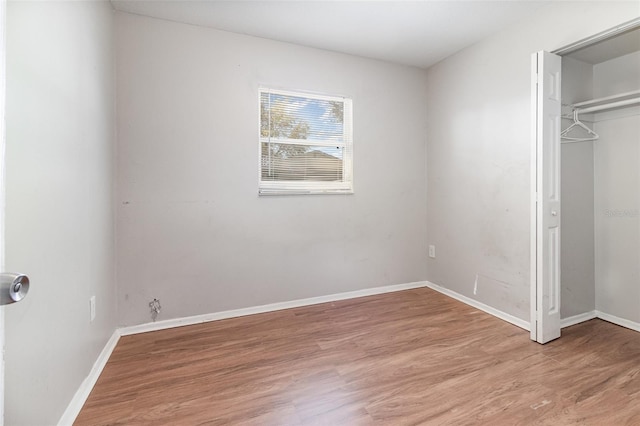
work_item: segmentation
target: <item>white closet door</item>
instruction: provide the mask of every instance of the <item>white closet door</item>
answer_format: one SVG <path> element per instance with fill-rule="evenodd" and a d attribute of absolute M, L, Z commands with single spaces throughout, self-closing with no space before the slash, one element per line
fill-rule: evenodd
<path fill-rule="evenodd" d="M 535 211 L 536 220 L 535 251 L 535 291 L 531 294 L 536 298 L 532 302 L 532 311 L 535 305 L 535 314 L 531 318 L 536 320 L 531 325 L 533 339 L 540 343 L 544 343 L 560 337 L 560 155 L 561 91 L 561 57 L 547 52 L 538 52 L 534 57 L 536 68 L 535 108 L 536 118 L 535 122 L 536 176 L 535 180 L 537 201 Z"/>

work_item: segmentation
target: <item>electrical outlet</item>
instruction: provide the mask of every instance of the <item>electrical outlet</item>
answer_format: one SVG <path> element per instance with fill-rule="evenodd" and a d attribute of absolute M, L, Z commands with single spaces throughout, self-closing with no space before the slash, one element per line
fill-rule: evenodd
<path fill-rule="evenodd" d="M 428 250 L 428 256 L 431 258 L 436 258 L 435 246 L 433 245 L 429 245 Z"/>
<path fill-rule="evenodd" d="M 93 295 L 90 299 L 89 303 L 90 309 L 90 320 L 92 323 L 95 319 L 96 315 L 96 297 L 94 296 Z"/>

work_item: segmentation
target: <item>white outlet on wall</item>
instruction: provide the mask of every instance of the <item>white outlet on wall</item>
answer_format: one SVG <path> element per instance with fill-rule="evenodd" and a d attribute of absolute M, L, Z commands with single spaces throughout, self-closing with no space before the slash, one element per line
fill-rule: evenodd
<path fill-rule="evenodd" d="M 436 257 L 435 246 L 433 245 L 429 245 L 428 250 L 428 255 L 430 258 L 434 258 Z"/>
<path fill-rule="evenodd" d="M 90 321 L 93 322 L 96 316 L 96 297 L 94 296 L 93 295 L 90 299 L 90 304 L 89 302 L 90 308 Z"/>

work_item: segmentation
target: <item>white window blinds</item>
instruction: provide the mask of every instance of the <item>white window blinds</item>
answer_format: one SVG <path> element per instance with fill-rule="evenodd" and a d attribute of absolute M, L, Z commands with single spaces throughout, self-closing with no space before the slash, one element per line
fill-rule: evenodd
<path fill-rule="evenodd" d="M 352 102 L 348 98 L 318 95 L 267 89 L 260 89 L 260 171 L 259 194 L 298 194 L 353 193 L 352 176 Z"/>

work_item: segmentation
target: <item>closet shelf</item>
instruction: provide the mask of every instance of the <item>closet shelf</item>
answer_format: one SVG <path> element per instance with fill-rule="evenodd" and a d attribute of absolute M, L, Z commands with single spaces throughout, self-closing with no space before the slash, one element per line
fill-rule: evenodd
<path fill-rule="evenodd" d="M 579 102 L 572 105 L 573 108 L 579 110 L 580 113 L 586 113 L 599 111 L 607 109 L 631 105 L 636 104 L 640 104 L 640 90 L 636 90 L 615 95 Z"/>

